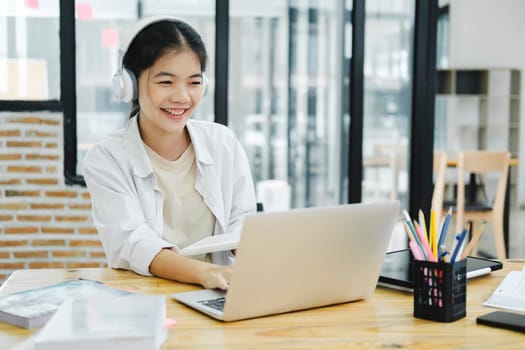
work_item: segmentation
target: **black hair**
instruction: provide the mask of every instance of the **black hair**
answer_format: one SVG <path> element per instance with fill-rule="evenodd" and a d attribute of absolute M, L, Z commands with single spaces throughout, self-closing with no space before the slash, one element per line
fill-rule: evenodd
<path fill-rule="evenodd" d="M 203 41 L 198 32 L 185 22 L 174 19 L 167 19 L 151 23 L 140 31 L 132 40 L 123 58 L 123 67 L 133 73 L 138 83 L 138 78 L 143 71 L 153 65 L 156 60 L 164 54 L 171 50 L 190 49 L 198 56 L 201 68 L 201 72 L 205 72 L 207 60 L 207 52 Z M 138 112 L 140 108 L 137 98 L 132 103 L 130 118 Z"/>

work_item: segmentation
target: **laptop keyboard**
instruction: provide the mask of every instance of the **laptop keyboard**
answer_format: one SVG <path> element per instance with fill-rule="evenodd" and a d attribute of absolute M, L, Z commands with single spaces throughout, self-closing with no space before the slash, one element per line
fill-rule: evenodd
<path fill-rule="evenodd" d="M 198 301 L 198 303 L 212 308 L 223 312 L 225 300 L 225 297 L 220 297 L 218 298 L 203 300 Z"/>

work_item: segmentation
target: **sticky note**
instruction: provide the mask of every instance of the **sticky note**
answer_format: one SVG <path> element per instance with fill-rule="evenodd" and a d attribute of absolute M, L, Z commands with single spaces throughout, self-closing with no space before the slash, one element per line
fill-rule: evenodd
<path fill-rule="evenodd" d="M 77 3 L 76 6 L 77 19 L 82 20 L 92 20 L 93 18 L 93 13 L 92 9 L 91 4 L 87 3 Z"/>
<path fill-rule="evenodd" d="M 24 6 L 28 8 L 39 9 L 39 0 L 24 0 Z"/>
<path fill-rule="evenodd" d="M 103 30 L 101 32 L 102 46 L 109 47 L 118 47 L 119 43 L 119 38 L 118 31 L 112 28 L 101 29 Z"/>

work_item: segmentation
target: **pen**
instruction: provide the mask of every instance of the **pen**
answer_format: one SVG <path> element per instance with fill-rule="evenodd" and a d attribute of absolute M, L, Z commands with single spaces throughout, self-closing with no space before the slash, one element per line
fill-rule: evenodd
<path fill-rule="evenodd" d="M 438 251 L 440 257 L 441 255 L 441 248 L 445 242 L 445 240 L 447 233 L 452 214 L 452 207 L 450 207 L 444 219 L 444 220 L 438 240 Z"/>
<path fill-rule="evenodd" d="M 462 251 L 462 247 L 466 236 L 468 231 L 467 228 L 463 228 L 465 229 L 459 234 L 459 237 L 456 237 L 455 248 L 453 248 L 453 252 L 450 260 L 452 264 L 453 263 L 455 262 L 457 256 L 460 255 L 460 251 Z"/>
<path fill-rule="evenodd" d="M 446 262 L 448 262 L 447 256 L 449 255 L 448 250 L 447 252 L 446 248 L 444 244 L 440 246 L 440 250 L 441 252 L 439 257 L 439 261 Z"/>
<path fill-rule="evenodd" d="M 461 232 L 458 232 L 455 236 L 452 246 L 451 251 L 453 255 L 456 254 L 456 248 L 457 250 L 459 246 L 458 243 L 461 244 L 460 241 L 464 231 L 467 230 L 467 234 L 470 230 L 471 221 L 468 222 L 468 223 Z"/>

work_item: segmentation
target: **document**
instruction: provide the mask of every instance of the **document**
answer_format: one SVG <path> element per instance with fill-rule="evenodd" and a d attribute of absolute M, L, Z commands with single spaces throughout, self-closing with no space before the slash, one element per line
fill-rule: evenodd
<path fill-rule="evenodd" d="M 213 252 L 229 250 L 237 248 L 240 240 L 240 233 L 225 233 L 207 237 L 191 245 L 180 250 L 181 254 L 185 256 L 189 256 L 209 253 Z"/>
<path fill-rule="evenodd" d="M 12 324 L 19 327 L 28 328 L 33 328 L 42 327 L 51 317 L 62 303 L 65 299 L 87 299 L 95 297 L 110 296 L 120 296 L 132 294 L 131 292 L 108 286 L 96 281 L 79 279 L 75 280 L 69 280 L 50 285 L 5 295 L 0 297 L 0 321 Z"/>
<path fill-rule="evenodd" d="M 111 350 L 115 349 L 140 350 L 158 350 L 167 337 L 167 331 L 163 326 L 166 315 L 166 299 L 164 295 L 151 295 L 133 294 L 122 296 L 103 296 L 90 299 L 69 299 L 64 301 L 46 325 L 36 335 L 34 340 L 35 350 L 94 350 Z"/>
<path fill-rule="evenodd" d="M 491 307 L 499 308 L 517 311 L 521 312 L 525 312 L 525 266 L 522 271 L 510 271 L 491 296 L 483 305 Z"/>

